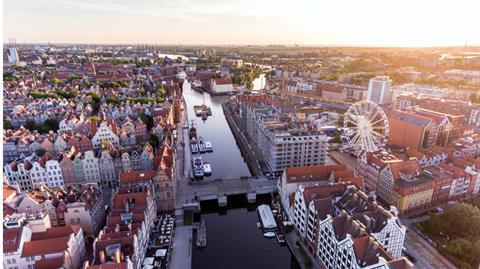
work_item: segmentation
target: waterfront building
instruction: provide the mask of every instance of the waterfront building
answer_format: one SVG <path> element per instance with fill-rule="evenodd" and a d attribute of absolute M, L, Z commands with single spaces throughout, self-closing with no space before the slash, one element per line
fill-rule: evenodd
<path fill-rule="evenodd" d="M 212 78 L 210 83 L 210 87 L 211 91 L 215 94 L 222 94 L 226 93 L 231 92 L 235 89 L 233 89 L 233 84 L 230 78 L 228 77 L 224 77 L 220 78 Z"/>
<path fill-rule="evenodd" d="M 300 186 L 307 187 L 328 185 L 329 184 L 337 182 L 350 182 L 358 187 L 358 188 L 363 189 L 363 179 L 355 176 L 354 171 L 347 169 L 345 165 L 315 165 L 317 166 L 299 167 L 286 167 L 279 181 L 279 191 L 284 208 L 292 219 L 293 213 L 293 208 L 290 202 L 294 194 Z"/>
<path fill-rule="evenodd" d="M 317 245 L 320 236 L 323 236 L 319 232 L 319 225 L 329 217 L 335 217 L 342 214 L 342 212 L 347 212 L 351 217 L 362 225 L 365 232 L 372 237 L 394 258 L 400 258 L 405 237 L 406 231 L 406 227 L 400 224 L 395 207 L 389 211 L 377 204 L 374 196 L 369 196 L 354 186 L 346 183 L 336 183 L 321 186 L 307 187 L 300 186 L 295 194 L 293 223 L 297 232 L 302 238 L 306 240 L 311 251 L 315 253 L 321 246 Z"/>
<path fill-rule="evenodd" d="M 99 265 L 111 262 L 118 263 L 132 263 L 134 268 L 141 268 L 147 249 L 150 233 L 153 228 L 155 219 L 157 214 L 157 209 L 151 186 L 127 186 L 119 188 L 112 198 L 112 203 L 111 211 L 107 219 L 107 224 L 105 228 L 101 230 L 94 242 L 94 256 L 92 265 Z"/>
<path fill-rule="evenodd" d="M 376 76 L 378 77 L 371 78 L 369 81 L 367 97 L 367 101 L 368 100 L 381 105 L 384 104 L 389 103 L 391 102 L 391 98 L 390 89 L 392 81 L 386 76 Z"/>
<path fill-rule="evenodd" d="M 319 227 L 318 248 L 315 254 L 318 260 L 328 269 L 343 268 L 347 269 L 368 268 L 375 268 L 388 269 L 395 268 L 410 269 L 415 266 L 405 258 L 393 258 L 379 242 L 365 231 L 364 226 L 345 211 L 341 211 L 339 215 L 335 217 L 329 215 L 319 223 Z"/>

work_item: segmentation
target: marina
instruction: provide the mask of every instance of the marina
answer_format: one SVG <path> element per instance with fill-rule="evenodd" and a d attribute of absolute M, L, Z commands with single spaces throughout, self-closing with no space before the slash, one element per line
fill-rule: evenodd
<path fill-rule="evenodd" d="M 212 96 L 206 92 L 202 94 L 194 90 L 185 81 L 183 94 L 186 103 L 186 107 L 188 115 L 189 131 L 189 139 L 203 137 L 208 154 L 202 154 L 202 159 L 210 164 L 212 169 L 211 176 L 202 180 L 204 181 L 212 181 L 220 179 L 225 180 L 251 176 L 249 169 L 243 157 L 226 121 L 222 106 L 229 98 L 225 96 Z M 212 115 L 205 122 L 200 118 L 195 116 L 194 106 L 203 103 L 210 108 Z M 220 132 L 217 130 L 225 130 Z M 192 175 L 194 170 L 191 170 Z"/>

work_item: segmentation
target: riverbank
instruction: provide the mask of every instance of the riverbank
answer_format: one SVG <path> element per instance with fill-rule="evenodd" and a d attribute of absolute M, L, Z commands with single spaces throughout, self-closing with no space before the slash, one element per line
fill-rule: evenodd
<path fill-rule="evenodd" d="M 232 112 L 229 107 L 227 103 L 223 103 L 222 106 L 225 118 L 230 128 L 235 139 L 242 154 L 246 161 L 252 175 L 255 176 L 262 176 L 263 174 L 260 166 L 253 150 L 250 146 L 246 139 L 236 124 L 232 117 Z"/>

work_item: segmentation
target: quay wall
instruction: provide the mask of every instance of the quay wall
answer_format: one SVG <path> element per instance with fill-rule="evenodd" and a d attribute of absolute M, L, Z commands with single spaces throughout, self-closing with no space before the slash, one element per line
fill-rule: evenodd
<path fill-rule="evenodd" d="M 262 172 L 254 153 L 253 150 L 248 150 L 250 149 L 249 144 L 237 126 L 232 117 L 232 112 L 229 107 L 227 103 L 223 103 L 222 106 L 225 117 L 235 139 L 239 146 L 241 152 L 243 156 L 247 162 L 249 168 L 252 176 L 262 176 Z"/>

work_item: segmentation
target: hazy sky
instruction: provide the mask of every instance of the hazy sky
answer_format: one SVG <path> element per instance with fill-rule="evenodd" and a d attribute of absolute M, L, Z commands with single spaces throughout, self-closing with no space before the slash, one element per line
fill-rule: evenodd
<path fill-rule="evenodd" d="M 470 44 L 480 45 L 480 4 L 474 0 L 307 0 L 147 0 L 4 0 L 4 41 L 14 36 L 18 42 L 64 42 L 87 43 L 146 43 L 169 44 L 278 44 L 323 45 L 361 45 L 412 46 L 463 45 L 466 40 Z"/>

